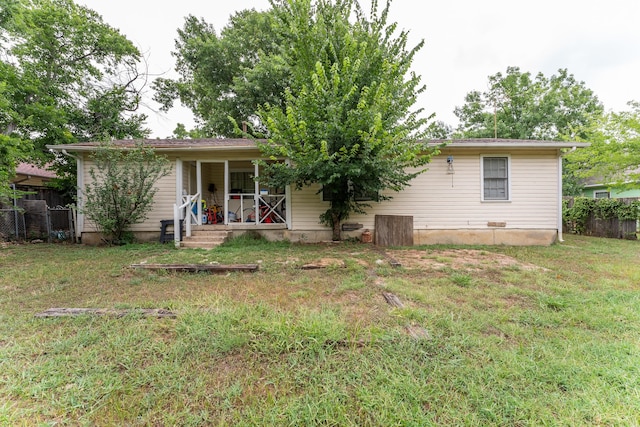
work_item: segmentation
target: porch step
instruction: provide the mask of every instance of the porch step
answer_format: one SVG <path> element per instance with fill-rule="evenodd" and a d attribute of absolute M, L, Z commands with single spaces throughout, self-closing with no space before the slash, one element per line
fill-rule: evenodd
<path fill-rule="evenodd" d="M 189 237 L 184 237 L 180 247 L 187 248 L 193 248 L 212 249 L 222 244 L 228 239 L 230 232 L 225 230 L 192 230 L 192 235 Z"/>

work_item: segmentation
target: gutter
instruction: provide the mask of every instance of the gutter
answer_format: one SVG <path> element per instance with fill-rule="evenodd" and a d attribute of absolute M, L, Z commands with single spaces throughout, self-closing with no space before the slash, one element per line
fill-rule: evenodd
<path fill-rule="evenodd" d="M 258 146 L 228 146 L 206 147 L 189 146 L 191 147 L 151 147 L 156 152 L 204 152 L 227 151 L 254 151 L 258 150 Z M 75 152 L 92 152 L 96 150 L 97 146 L 67 146 L 63 147 L 51 145 L 46 147 L 54 151 L 58 151 L 71 157 L 73 157 L 73 155 L 67 153 L 67 149 L 72 150 Z M 131 149 L 135 147 L 117 147 L 123 150 Z"/>

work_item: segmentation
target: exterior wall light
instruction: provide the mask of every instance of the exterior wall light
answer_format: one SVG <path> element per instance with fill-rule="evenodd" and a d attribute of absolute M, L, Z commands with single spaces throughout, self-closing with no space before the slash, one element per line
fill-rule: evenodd
<path fill-rule="evenodd" d="M 454 160 L 453 156 L 451 155 L 450 154 L 447 158 L 447 162 L 448 166 L 447 169 L 447 174 L 453 174 L 455 173 L 453 164 Z"/>

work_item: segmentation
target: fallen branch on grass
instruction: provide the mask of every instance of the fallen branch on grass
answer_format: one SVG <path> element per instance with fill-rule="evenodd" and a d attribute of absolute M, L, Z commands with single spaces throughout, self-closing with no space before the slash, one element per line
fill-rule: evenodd
<path fill-rule="evenodd" d="M 146 317 L 169 318 L 175 318 L 176 314 L 168 310 L 162 309 L 122 309 L 122 310 L 98 308 L 51 308 L 39 313 L 35 314 L 35 317 L 69 317 L 87 315 L 122 317 L 129 315 L 141 315 Z"/>
<path fill-rule="evenodd" d="M 259 267 L 258 264 L 236 264 L 232 265 L 210 264 L 132 264 L 131 267 L 138 269 L 155 270 L 153 271 L 159 270 L 179 272 L 207 272 L 212 273 L 235 272 L 253 272 L 257 271 Z"/>

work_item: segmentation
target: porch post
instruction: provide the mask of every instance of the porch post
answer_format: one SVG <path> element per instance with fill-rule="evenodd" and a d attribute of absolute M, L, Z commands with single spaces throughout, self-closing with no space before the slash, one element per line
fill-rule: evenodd
<path fill-rule="evenodd" d="M 175 186 L 176 184 L 175 202 L 173 211 L 174 229 L 174 244 L 176 248 L 180 248 L 180 243 L 182 231 L 180 227 L 180 221 L 184 216 L 182 212 L 177 208 L 183 204 L 182 196 L 183 192 L 183 162 L 180 158 L 176 158 L 175 171 L 176 175 Z"/>
<path fill-rule="evenodd" d="M 255 219 L 254 223 L 256 226 L 260 223 L 262 219 L 260 216 L 259 203 L 260 193 L 259 188 L 260 190 L 259 173 L 259 167 L 257 163 L 254 163 L 254 178 L 255 176 L 254 185 L 254 205 Z"/>
<path fill-rule="evenodd" d="M 292 220 L 291 197 L 291 185 L 285 185 L 285 217 L 287 229 L 291 230 L 292 226 Z M 289 166 L 291 165 L 289 158 L 284 162 Z"/>
<path fill-rule="evenodd" d="M 229 161 L 225 159 L 224 164 L 224 170 L 223 189 L 224 199 L 223 208 L 223 212 L 224 224 L 227 225 L 229 224 L 229 214 L 228 216 L 229 209 L 228 202 L 229 184 L 230 186 L 229 179 Z M 239 214 L 242 215 L 242 213 Z"/>
<path fill-rule="evenodd" d="M 180 158 L 176 158 L 176 188 L 175 201 L 178 206 L 182 205 L 183 201 L 182 202 L 183 188 L 183 162 Z"/>
<path fill-rule="evenodd" d="M 196 193 L 202 195 L 202 164 L 201 160 L 197 160 L 196 165 L 196 173 L 197 189 Z M 202 225 L 202 216 L 203 216 L 201 200 L 197 200 L 197 225 Z"/>

